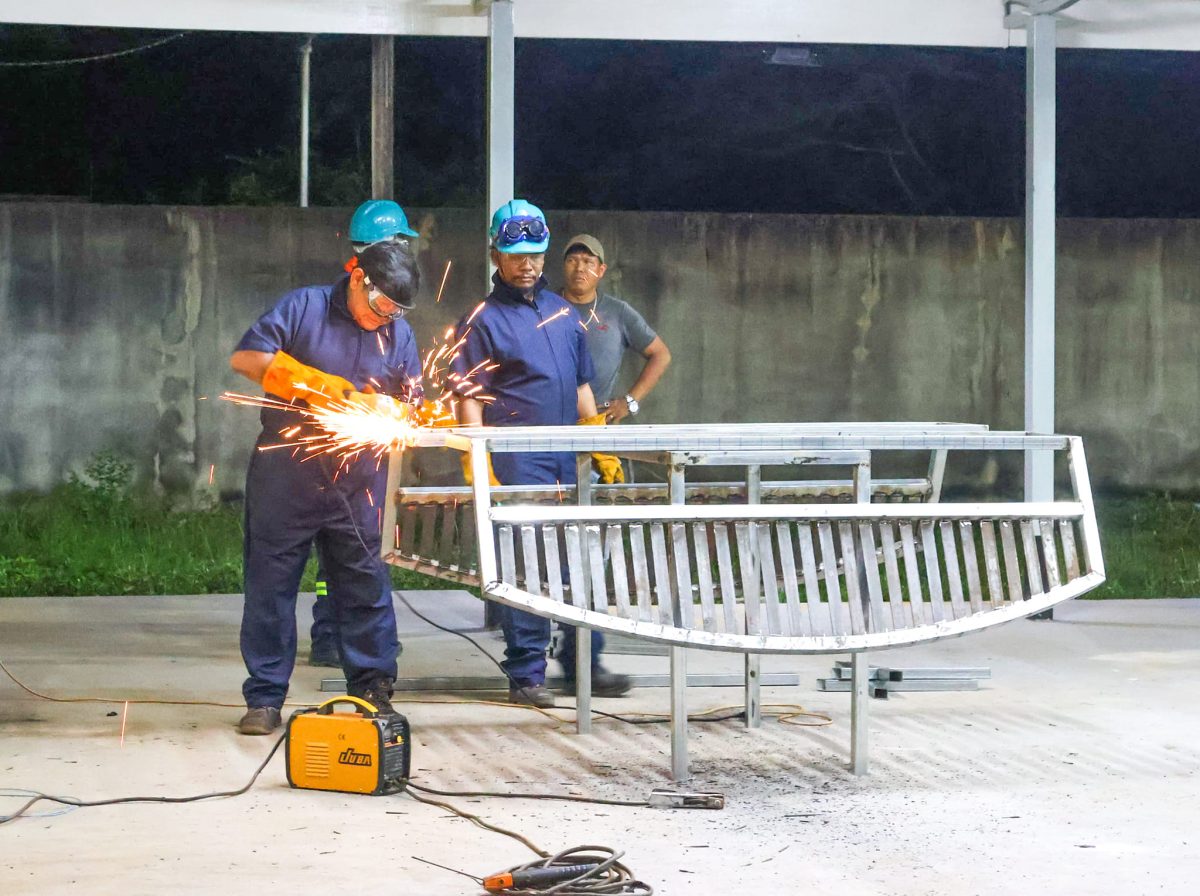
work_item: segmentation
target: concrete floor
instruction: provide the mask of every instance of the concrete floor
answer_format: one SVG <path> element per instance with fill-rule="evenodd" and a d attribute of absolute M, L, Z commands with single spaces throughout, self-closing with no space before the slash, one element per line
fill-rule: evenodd
<path fill-rule="evenodd" d="M 764 699 L 830 714 L 832 725 L 806 729 L 769 720 L 756 732 L 732 722 L 691 726 L 692 789 L 721 790 L 728 800 L 724 811 L 675 811 L 497 799 L 450 798 L 451 802 L 554 850 L 591 842 L 625 850 L 625 861 L 660 894 L 774 893 L 903 894 L 1192 894 L 1200 878 L 1200 721 L 1192 678 L 1200 664 L 1200 600 L 1074 602 L 1058 608 L 1055 622 L 1022 621 L 961 639 L 874 655 L 872 661 L 895 666 L 990 666 L 993 676 L 978 692 L 911 693 L 871 702 L 871 775 L 858 779 L 846 773 L 849 695 L 814 690 L 834 658 L 766 658 L 764 671 L 800 671 L 802 686 L 764 689 Z M 232 706 L 132 705 L 121 743 L 121 703 L 57 703 L 31 696 L 0 675 L 0 785 L 91 799 L 132 795 L 187 795 L 242 786 L 274 742 L 236 734 L 242 669 L 237 647 L 239 596 L 6 599 L 0 601 L 0 660 L 27 686 L 48 695 L 221 702 Z M 478 893 L 471 881 L 413 860 L 416 855 L 481 876 L 533 857 L 521 844 L 403 795 L 374 797 L 292 790 L 279 755 L 244 796 L 183 805 L 150 804 L 81 809 L 0 826 L 0 893 L 246 893 L 280 884 L 289 892 Z M 669 781 L 668 728 L 599 721 L 589 737 L 525 709 L 401 700 L 414 729 L 414 779 L 436 788 L 551 791 L 636 800 Z M 495 669 L 464 641 L 428 628 L 401 608 L 402 675 L 490 675 Z M 482 616 L 462 595 L 428 591 L 417 605 L 440 622 L 467 628 Z M 625 700 L 596 702 L 610 711 L 667 711 L 667 690 L 644 688 Z M 300 665 L 290 695 L 298 707 L 322 700 L 319 680 L 337 672 Z M 738 687 L 690 690 L 692 711 L 740 702 Z M 626 672 L 666 672 L 665 657 L 617 655 L 609 665 Z M 691 671 L 740 670 L 739 657 L 693 652 Z M 3 795 L 0 815 L 22 802 Z M 484 645 L 498 654 L 499 640 L 484 633 Z M 38 815 L 61 809 L 42 802 Z"/>

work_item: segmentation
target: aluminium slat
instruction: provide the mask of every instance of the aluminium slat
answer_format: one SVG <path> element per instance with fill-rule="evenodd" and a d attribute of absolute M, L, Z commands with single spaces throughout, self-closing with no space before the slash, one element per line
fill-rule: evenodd
<path fill-rule="evenodd" d="M 876 548 L 873 526 L 870 522 L 859 523 L 859 541 L 862 547 L 861 556 L 865 570 L 868 595 L 868 604 L 870 609 L 869 624 L 869 631 L 882 631 L 888 629 L 890 620 L 884 613 L 883 596 L 883 589 L 879 571 L 879 560 Z"/>
<path fill-rule="evenodd" d="M 1012 603 L 1021 603 L 1024 599 L 1024 587 L 1018 562 L 1012 521 L 1006 519 L 999 522 L 1003 550 L 1004 572 L 1008 588 L 1008 600 Z"/>
<path fill-rule="evenodd" d="M 818 635 L 827 635 L 834 633 L 833 609 L 832 604 L 822 603 L 811 526 L 806 520 L 799 520 L 797 524 L 805 589 L 805 596 L 811 633 Z"/>
<path fill-rule="evenodd" d="M 861 592 L 859 577 L 859 567 L 853 530 L 849 522 L 841 522 L 838 527 L 838 531 L 842 554 L 843 578 L 846 596 L 846 602 L 849 612 L 852 634 L 862 634 L 867 632 L 865 617 L 863 610 L 863 596 Z"/>
<path fill-rule="evenodd" d="M 1081 574 L 1077 550 L 1075 545 L 1074 522 L 1069 520 L 1060 520 L 1058 524 L 1060 536 L 1062 541 L 1064 558 L 1069 582 L 1079 578 Z"/>
<path fill-rule="evenodd" d="M 975 532 L 973 524 L 969 521 L 963 520 L 958 524 L 967 584 L 967 593 L 971 612 L 978 613 L 984 610 L 983 600 L 975 540 Z"/>
<path fill-rule="evenodd" d="M 897 559 L 897 547 L 893 525 L 890 521 L 881 521 L 879 525 L 881 549 L 883 555 L 887 587 L 886 596 L 890 609 L 892 628 L 899 628 L 905 626 L 903 595 Z"/>
<path fill-rule="evenodd" d="M 671 538 L 675 572 L 675 595 L 672 605 L 674 625 L 690 630 L 694 627 L 694 606 L 692 596 L 691 562 L 686 525 L 681 523 L 671 525 Z"/>
<path fill-rule="evenodd" d="M 544 551 L 547 589 L 551 598 L 557 602 L 563 603 L 564 599 L 562 576 L 563 568 L 559 548 L 559 528 L 549 524 L 541 527 Z"/>
<path fill-rule="evenodd" d="M 722 614 L 726 633 L 741 633 L 736 616 L 737 593 L 733 571 L 733 564 L 729 536 L 729 524 L 722 522 L 716 522 L 713 527 L 714 539 L 716 548 L 718 576 L 721 590 Z"/>
<path fill-rule="evenodd" d="M 823 570 L 832 623 L 835 635 L 846 635 L 851 633 L 850 619 L 842 595 L 842 589 L 837 567 L 837 558 L 831 524 L 825 520 L 817 523 L 818 540 L 821 553 L 821 563 Z"/>
<path fill-rule="evenodd" d="M 958 553 L 953 524 L 949 521 L 944 521 L 939 525 L 943 554 L 944 564 L 950 596 L 950 607 L 955 619 L 964 617 L 969 613 L 964 598 Z"/>
<path fill-rule="evenodd" d="M 717 625 L 711 561 L 708 546 L 708 525 L 704 523 L 695 523 L 691 528 L 696 567 L 698 589 L 700 605 L 701 622 L 705 631 L 714 632 L 718 630 Z"/>
<path fill-rule="evenodd" d="M 412 556 L 414 551 L 418 506 L 411 504 L 406 504 L 398 509 L 399 539 L 398 548 L 400 552 Z"/>
<path fill-rule="evenodd" d="M 540 567 L 537 544 L 537 535 L 536 528 L 532 526 L 521 526 L 520 533 L 523 552 L 525 579 L 525 585 L 524 590 L 533 594 L 542 594 L 541 579 L 539 573 Z M 552 576 L 554 571 L 547 569 L 547 577 Z"/>
<path fill-rule="evenodd" d="M 631 620 L 635 618 L 630 602 L 628 573 L 626 562 L 622 527 L 617 524 L 611 524 L 606 527 L 606 552 L 612 565 L 613 593 L 619 615 L 623 618 Z"/>
<path fill-rule="evenodd" d="M 461 541 L 460 565 L 475 574 L 478 562 L 476 521 L 473 501 L 459 504 L 457 510 L 459 517 L 458 525 Z"/>
<path fill-rule="evenodd" d="M 437 555 L 434 550 L 435 546 L 439 506 L 435 505 L 429 505 L 422 508 L 420 513 L 421 519 L 419 548 L 417 552 L 419 556 L 428 559 L 435 559 Z"/>
<path fill-rule="evenodd" d="M 664 527 L 656 524 L 650 527 L 651 554 L 653 559 L 654 587 L 653 592 L 658 610 L 658 621 L 665 626 L 673 625 L 671 577 L 667 555 Z"/>
<path fill-rule="evenodd" d="M 909 595 L 909 606 L 913 626 L 919 626 L 928 623 L 931 619 L 931 613 L 928 609 L 924 598 L 916 552 L 914 531 L 911 522 L 905 521 L 900 523 L 900 530 L 906 578 Z"/>
<path fill-rule="evenodd" d="M 1019 525 L 1022 545 L 1026 567 L 1026 574 L 1030 589 L 1030 596 L 1037 596 L 1044 593 L 1041 571 L 1041 562 L 1035 541 L 1036 537 L 1034 530 L 1037 520 L 1021 520 Z"/>
<path fill-rule="evenodd" d="M 792 523 L 779 521 L 776 525 L 776 536 L 779 550 L 780 570 L 785 594 L 789 620 L 788 633 L 797 636 L 811 633 L 811 626 L 805 625 L 800 599 L 797 570 L 792 540 Z"/>
<path fill-rule="evenodd" d="M 1005 603 L 1001 573 L 1000 558 L 997 548 L 994 523 L 986 519 L 980 521 L 980 530 L 984 556 L 984 561 L 988 586 L 988 596 L 987 603 L 996 609 Z"/>
<path fill-rule="evenodd" d="M 933 522 L 929 520 L 922 520 L 919 526 L 926 579 L 929 595 L 929 609 L 934 623 L 941 622 L 947 618 L 946 608 L 941 579 L 941 568 L 936 545 Z"/>
<path fill-rule="evenodd" d="M 756 526 L 759 564 L 763 587 L 764 615 L 767 634 L 774 635 L 783 634 L 780 617 L 779 582 L 776 570 L 775 555 L 772 536 L 772 529 L 769 522 Z"/>
<path fill-rule="evenodd" d="M 454 504 L 441 505 L 441 528 L 437 550 L 438 559 L 447 565 L 458 564 L 459 540 L 457 536 L 457 508 Z"/>
<path fill-rule="evenodd" d="M 572 605 L 581 609 L 588 609 L 588 604 L 586 583 L 587 579 L 582 551 L 585 535 L 582 531 L 583 525 L 568 524 L 563 528 L 569 582 L 570 586 L 570 601 Z"/>
<path fill-rule="evenodd" d="M 499 543 L 499 554 L 500 576 L 504 583 L 515 586 L 517 577 L 516 572 L 516 565 L 513 541 L 513 530 L 511 526 L 500 526 L 497 530 L 497 539 Z"/>
<path fill-rule="evenodd" d="M 607 613 L 609 602 L 608 590 L 606 582 L 603 543 L 601 539 L 601 531 L 599 526 L 586 526 L 587 543 L 587 553 L 590 577 L 591 599 L 592 608 L 597 611 Z"/>
<path fill-rule="evenodd" d="M 1046 584 L 1048 589 L 1053 589 L 1063 584 L 1061 576 L 1058 554 L 1058 543 L 1055 532 L 1056 527 L 1052 520 L 1043 520 L 1039 522 L 1041 536 L 1039 539 L 1044 567 L 1046 572 Z"/>
<path fill-rule="evenodd" d="M 635 589 L 638 607 L 638 620 L 647 622 L 654 621 L 648 562 L 645 544 L 644 526 L 635 524 L 628 527 L 630 539 L 630 558 L 633 566 Z"/>
<path fill-rule="evenodd" d="M 759 604 L 759 579 L 755 566 L 751 561 L 755 553 L 753 545 L 754 535 L 754 523 L 740 522 L 735 524 L 735 531 L 743 590 L 742 594 L 745 613 L 745 629 L 747 634 L 762 634 L 761 616 Z"/>

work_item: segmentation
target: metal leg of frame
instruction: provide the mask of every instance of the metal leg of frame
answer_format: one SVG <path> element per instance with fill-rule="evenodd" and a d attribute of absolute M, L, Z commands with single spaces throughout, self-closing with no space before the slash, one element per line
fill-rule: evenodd
<path fill-rule="evenodd" d="M 578 734 L 591 734 L 592 713 L 591 708 L 592 686 L 591 676 L 592 664 L 592 636 L 591 629 L 580 626 L 575 628 L 576 648 L 576 729 Z M 576 460 L 576 469 L 578 503 L 582 506 L 591 505 L 591 455 L 587 453 L 579 453 Z M 587 547 L 584 543 L 583 548 L 586 557 Z M 546 574 L 553 574 L 548 569 Z"/>
<path fill-rule="evenodd" d="M 670 650 L 671 728 L 672 780 L 683 781 L 689 777 L 687 726 L 688 721 L 686 699 L 687 676 L 685 647 L 672 646 Z M 685 504 L 685 474 L 683 465 L 672 459 L 669 476 L 669 495 L 672 504 Z"/>
<path fill-rule="evenodd" d="M 850 769 L 854 775 L 865 775 L 868 771 L 868 724 L 867 715 L 869 664 L 868 658 L 865 652 L 856 652 L 851 655 L 851 754 Z"/>
<path fill-rule="evenodd" d="M 759 654 L 748 653 L 744 655 L 745 674 L 744 691 L 745 720 L 746 728 L 761 728 L 761 658 Z"/>
<path fill-rule="evenodd" d="M 761 728 L 761 656 L 757 654 L 744 654 L 745 678 L 745 691 L 744 698 L 746 728 L 752 729 Z M 761 503 L 761 465 L 749 465 L 746 470 L 747 505 L 756 505 Z"/>
<path fill-rule="evenodd" d="M 686 780 L 689 776 L 689 768 L 687 738 L 687 725 L 688 719 L 686 699 L 687 676 L 685 647 L 671 646 L 670 652 L 671 698 L 671 730 L 672 780 L 678 782 Z"/>

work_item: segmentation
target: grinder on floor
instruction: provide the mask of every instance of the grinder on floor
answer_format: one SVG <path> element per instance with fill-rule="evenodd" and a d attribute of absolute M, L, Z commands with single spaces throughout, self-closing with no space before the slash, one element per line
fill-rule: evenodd
<path fill-rule="evenodd" d="M 302 438 L 292 428 L 310 425 L 296 411 L 267 407 L 260 413 L 263 427 L 247 473 L 244 542 L 244 606 L 240 645 L 249 676 L 242 687 L 247 709 L 239 724 L 240 733 L 264 735 L 278 727 L 297 648 L 295 608 L 298 587 L 314 539 L 318 543 L 333 601 L 348 692 L 389 713 L 399 647 L 388 571 L 380 558 L 381 538 L 378 505 L 384 499 L 387 471 L 371 456 L 349 460 L 272 447 Z M 421 367 L 412 329 L 401 319 L 412 306 L 420 281 L 415 261 L 403 245 L 387 241 L 365 249 L 350 272 L 331 285 L 301 288 L 286 295 L 245 333 L 230 360 L 234 370 L 262 386 L 267 395 L 303 406 L 327 406 L 334 401 L 376 405 L 391 398 L 420 402 Z"/>

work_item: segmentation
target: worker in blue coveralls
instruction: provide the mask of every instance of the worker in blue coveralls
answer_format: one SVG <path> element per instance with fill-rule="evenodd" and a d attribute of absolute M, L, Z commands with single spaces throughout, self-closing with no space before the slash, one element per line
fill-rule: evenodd
<path fill-rule="evenodd" d="M 471 381 L 494 400 L 487 402 L 460 396 L 459 419 L 463 425 L 569 425 L 578 422 L 601 422 L 589 384 L 595 373 L 578 316 L 563 298 L 548 290 L 542 271 L 550 236 L 543 213 L 525 200 L 513 199 L 494 212 L 489 232 L 491 261 L 497 269 L 484 308 L 459 322 L 456 337 L 465 341 L 451 368 L 461 376 L 479 366 Z M 550 620 L 503 605 L 500 614 L 506 648 L 503 666 L 510 680 L 509 702 L 550 708 L 556 704 L 553 693 L 545 687 Z M 492 459 L 492 473 L 499 484 L 575 484 L 576 460 L 571 452 L 543 453 L 497 453 Z M 604 641 L 600 632 L 592 632 L 592 693 L 598 696 L 622 696 L 631 686 L 628 676 L 607 671 L 599 663 Z M 575 693 L 575 629 L 567 627 L 562 658 L 567 693 Z M 498 366 L 480 366 L 488 359 Z"/>
<path fill-rule="evenodd" d="M 297 425 L 308 426 L 297 412 L 267 407 L 261 413 L 262 429 L 247 473 L 244 548 L 244 606 L 240 645 L 249 676 L 242 687 L 247 709 L 238 726 L 241 734 L 266 735 L 278 727 L 296 654 L 295 604 L 300 580 L 314 539 L 325 563 L 336 618 L 348 694 L 362 698 L 383 713 L 394 712 L 390 702 L 397 670 L 398 639 L 389 576 L 380 556 L 381 538 L 378 507 L 385 498 L 387 469 L 372 456 L 349 460 L 272 447 L 302 438 L 304 434 L 282 435 Z M 301 288 L 285 295 L 244 334 L 230 360 L 233 370 L 262 385 L 268 396 L 317 408 L 339 401 L 400 410 L 391 396 L 413 403 L 421 400 L 420 365 L 413 331 L 401 318 L 413 307 L 420 280 L 416 262 L 404 246 L 386 242 L 366 248 L 351 271 L 331 285 Z"/>
<path fill-rule="evenodd" d="M 353 256 L 345 265 L 348 274 L 357 266 L 357 256 L 373 245 L 383 242 L 394 242 L 406 247 L 420 235 L 409 225 L 407 216 L 399 204 L 391 200 L 371 199 L 361 204 L 351 216 L 349 234 Z M 328 594 L 328 581 L 324 571 L 325 565 L 318 544 L 317 549 L 318 568 L 316 580 L 316 598 L 313 607 L 313 621 L 310 632 L 310 648 L 308 664 L 314 666 L 341 667 L 342 663 L 338 645 L 339 640 L 332 598 Z"/>

